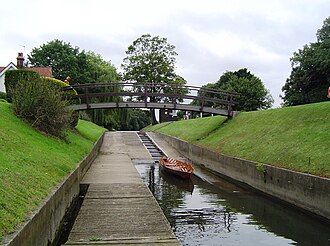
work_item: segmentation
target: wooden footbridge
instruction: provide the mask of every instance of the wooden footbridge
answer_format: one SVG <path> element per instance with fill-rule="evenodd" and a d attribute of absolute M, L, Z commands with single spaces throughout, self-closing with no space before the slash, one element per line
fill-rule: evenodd
<path fill-rule="evenodd" d="M 68 107 L 74 110 L 101 109 L 110 108 L 137 108 L 164 109 L 190 111 L 222 115 L 230 117 L 233 115 L 232 106 L 235 105 L 234 97 L 240 94 L 231 92 L 200 87 L 174 84 L 158 84 L 154 83 L 146 84 L 120 82 L 118 83 L 105 83 L 77 84 L 63 89 L 70 90 L 75 89 L 78 94 L 69 96 L 73 103 Z"/>

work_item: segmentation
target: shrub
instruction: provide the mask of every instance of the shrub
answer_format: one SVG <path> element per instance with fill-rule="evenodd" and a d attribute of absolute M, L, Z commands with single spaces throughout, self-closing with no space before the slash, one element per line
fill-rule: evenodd
<path fill-rule="evenodd" d="M 5 92 L 1 92 L 0 90 L 0 99 L 2 99 L 6 100 L 7 97 Z"/>
<path fill-rule="evenodd" d="M 12 70 L 6 71 L 5 76 L 5 85 L 7 96 L 7 100 L 8 102 L 12 102 L 12 95 L 17 85 L 22 81 L 29 81 L 34 80 L 41 77 L 39 75 L 36 71 L 29 70 L 19 69 L 17 70 Z"/>
<path fill-rule="evenodd" d="M 67 101 L 62 100 L 63 91 L 51 85 L 48 78 L 38 78 L 33 80 L 22 80 L 16 85 L 12 95 L 13 95 L 13 104 L 16 115 L 25 119 L 32 124 L 32 126 L 43 132 L 59 137 L 65 137 L 64 130 L 68 128 L 69 124 L 70 113 L 65 110 L 65 106 L 67 105 Z"/>
<path fill-rule="evenodd" d="M 48 82 L 51 87 L 57 90 L 62 90 L 62 88 L 67 87 L 69 87 L 68 84 L 67 84 L 60 80 L 53 78 L 45 77 L 44 80 Z M 75 112 L 72 112 L 69 122 L 70 125 L 73 129 L 76 125 L 77 126 L 79 118 L 79 112 L 77 111 L 73 111 Z M 78 94 L 76 90 L 72 88 L 64 91 L 63 92 L 63 96 L 77 95 Z M 68 99 L 68 104 L 73 104 L 78 103 L 76 102 L 80 100 L 78 99 L 70 99 L 69 101 Z"/>

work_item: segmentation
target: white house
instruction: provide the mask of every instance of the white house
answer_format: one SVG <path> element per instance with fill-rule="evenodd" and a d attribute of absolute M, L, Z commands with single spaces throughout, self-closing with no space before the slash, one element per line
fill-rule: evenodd
<path fill-rule="evenodd" d="M 4 80 L 5 82 L 5 72 L 9 70 L 12 70 L 20 68 L 21 69 L 26 69 L 36 71 L 40 76 L 47 77 L 53 77 L 52 74 L 52 69 L 49 67 L 24 67 L 24 57 L 22 52 L 18 53 L 17 61 L 17 65 L 11 62 L 5 67 L 0 67 L 0 92 L 6 92 L 5 89 Z"/>
<path fill-rule="evenodd" d="M 11 62 L 12 63 L 10 63 L 5 67 L 0 67 L 0 92 L 5 92 L 5 87 L 4 82 L 5 72 L 9 70 L 13 70 L 17 69 L 16 65 L 15 64 Z"/>

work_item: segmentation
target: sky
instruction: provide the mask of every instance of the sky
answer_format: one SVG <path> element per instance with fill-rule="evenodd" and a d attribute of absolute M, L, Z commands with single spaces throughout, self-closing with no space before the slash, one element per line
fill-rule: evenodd
<path fill-rule="evenodd" d="M 176 73 L 186 79 L 189 85 L 199 86 L 212 82 L 216 82 L 224 72 L 246 68 L 252 73 L 261 79 L 275 100 L 274 107 L 280 107 L 281 101 L 280 97 L 281 89 L 291 72 L 290 57 L 305 45 L 316 41 L 316 31 L 322 27 L 324 19 L 330 16 L 330 0 L 183 0 L 59 0 L 55 1 L 43 0 L 14 0 L 1 2 L 0 27 L 0 66 L 5 66 L 12 62 L 16 63 L 17 52 L 23 52 L 26 57 L 32 50 L 54 39 L 58 39 L 86 51 L 92 51 L 102 56 L 104 60 L 109 61 L 121 72 L 120 66 L 125 56 L 125 52 L 131 43 L 145 33 L 167 38 L 168 42 L 176 47 Z"/>

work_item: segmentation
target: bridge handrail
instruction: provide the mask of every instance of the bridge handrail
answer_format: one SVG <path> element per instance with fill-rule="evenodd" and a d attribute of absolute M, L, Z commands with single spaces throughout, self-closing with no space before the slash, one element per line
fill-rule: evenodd
<path fill-rule="evenodd" d="M 129 82 L 111 82 L 109 83 L 101 83 L 77 84 L 62 88 L 64 91 L 75 89 L 78 91 L 78 95 L 66 95 L 63 97 L 70 100 L 78 98 L 84 101 L 77 100 L 78 104 L 86 104 L 87 108 L 90 108 L 92 98 L 101 97 L 117 97 L 113 100 L 119 108 L 119 103 L 126 97 L 131 97 L 130 100 L 125 99 L 128 104 L 130 102 L 135 103 L 133 97 L 139 97 L 136 102 L 143 102 L 146 107 L 147 107 L 149 103 L 156 103 L 155 98 L 161 98 L 160 104 L 163 103 L 172 103 L 175 110 L 176 105 L 186 105 L 184 99 L 192 100 L 195 101 L 194 105 L 199 107 L 200 113 L 205 109 L 210 108 L 209 103 L 213 103 L 211 105 L 219 105 L 214 108 L 224 109 L 228 112 L 228 116 L 232 114 L 232 106 L 238 103 L 232 99 L 240 94 L 239 93 L 231 92 L 209 88 L 205 88 L 196 86 L 191 86 L 176 84 L 148 83 L 144 84 L 140 84 Z M 112 88 L 111 87 L 115 89 L 108 91 L 93 90 L 99 88 Z M 121 100 L 120 97 L 124 97 Z"/>
<path fill-rule="evenodd" d="M 109 83 L 98 83 L 80 84 L 76 84 L 72 85 L 68 88 L 69 87 L 66 87 L 62 90 L 69 90 L 71 86 L 72 89 L 78 88 L 87 88 L 110 87 L 130 87 L 153 88 L 151 87 L 175 88 L 180 89 L 185 88 L 196 91 L 202 91 L 220 95 L 227 95 L 236 96 L 240 95 L 239 93 L 209 88 L 187 85 L 174 84 L 154 83 L 149 83 L 143 84 L 128 82 L 113 82 Z"/>
<path fill-rule="evenodd" d="M 181 94 L 177 94 L 157 93 L 152 93 L 150 92 L 146 95 L 153 97 L 164 97 L 165 94 L 167 98 L 176 99 L 189 99 L 207 102 L 212 102 L 225 105 L 234 105 L 238 103 L 235 101 L 229 101 L 217 98 L 212 98 L 201 96 L 197 96 Z M 85 94 L 71 95 L 70 98 L 73 99 L 79 98 L 82 99 L 88 97 L 96 97 L 117 96 L 145 96 L 145 92 L 131 92 L 126 91 L 122 92 L 97 92 Z"/>

